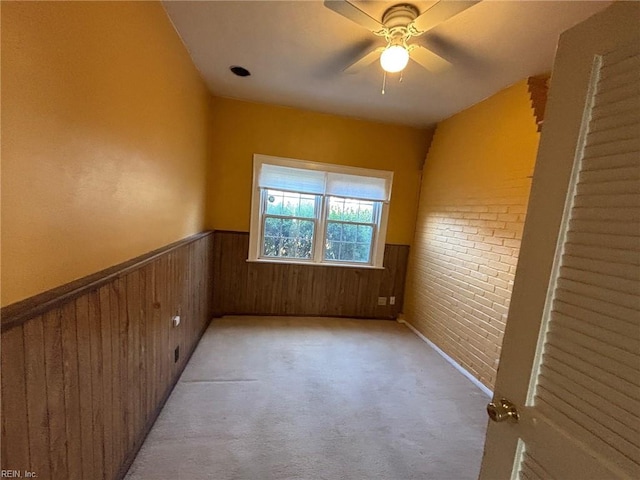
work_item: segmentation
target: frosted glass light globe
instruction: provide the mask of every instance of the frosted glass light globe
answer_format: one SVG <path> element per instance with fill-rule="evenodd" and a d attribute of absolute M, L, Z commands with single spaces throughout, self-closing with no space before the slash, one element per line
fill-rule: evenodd
<path fill-rule="evenodd" d="M 380 59 L 380 63 L 382 67 L 386 72 L 393 73 L 399 72 L 405 68 L 409 59 L 409 52 L 403 47 L 399 45 L 395 45 L 387 48 L 382 52 Z"/>

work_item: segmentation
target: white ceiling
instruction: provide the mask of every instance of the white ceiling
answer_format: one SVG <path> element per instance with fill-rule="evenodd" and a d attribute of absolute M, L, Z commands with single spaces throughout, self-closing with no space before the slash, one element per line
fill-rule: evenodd
<path fill-rule="evenodd" d="M 550 71 L 559 34 L 605 7 L 612 2 L 586 1 L 498 1 L 484 0 L 416 39 L 455 64 L 446 72 L 434 74 L 411 62 L 405 70 L 402 84 L 396 75 L 389 78 L 385 96 L 381 94 L 383 73 L 378 61 L 356 74 L 347 74 L 341 71 L 373 46 L 384 45 L 384 41 L 368 31 L 325 7 L 320 0 L 275 1 L 164 1 L 164 6 L 213 95 L 294 107 L 361 118 L 422 127 L 429 126 L 466 108 L 526 77 Z M 385 9 L 399 2 L 354 0 L 353 4 L 379 20 Z M 240 65 L 251 71 L 251 77 L 239 78 L 229 71 L 230 65 Z M 412 1 L 423 12 L 433 1 Z"/>

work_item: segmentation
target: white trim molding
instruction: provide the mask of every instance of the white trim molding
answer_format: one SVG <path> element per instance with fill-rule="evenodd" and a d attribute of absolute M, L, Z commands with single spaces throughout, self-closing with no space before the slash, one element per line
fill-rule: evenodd
<path fill-rule="evenodd" d="M 384 254 L 393 179 L 394 173 L 390 171 L 331 164 L 254 154 L 253 159 L 253 171 L 249 249 L 247 261 L 269 263 L 291 263 L 313 265 L 383 269 Z M 316 196 L 315 217 L 306 219 L 314 222 L 314 246 L 312 250 L 312 258 L 304 259 L 269 257 L 261 255 L 264 222 L 265 198 L 263 189 L 272 187 L 276 190 L 297 192 Z M 367 263 L 325 260 L 323 256 L 325 237 L 325 229 L 328 222 L 329 203 L 327 199 L 332 197 L 349 198 L 370 202 L 374 204 L 373 220 L 367 223 L 373 230 L 371 245 L 370 258 Z M 313 171 L 325 176 L 318 181 L 318 174 L 302 175 L 308 182 L 297 189 L 293 189 L 296 185 L 282 181 L 282 175 L 286 179 L 286 170 Z M 280 176 L 271 168 L 270 176 L 264 177 L 265 169 L 263 167 L 284 167 L 285 172 Z M 354 191 L 344 186 L 362 185 L 363 189 Z M 286 187 L 292 185 L 291 191 Z"/>
<path fill-rule="evenodd" d="M 404 324 L 418 336 L 422 340 L 426 343 L 433 349 L 457 370 L 468 379 L 477 387 L 491 399 L 493 396 L 493 392 L 468 371 L 426 337 L 420 332 L 409 322 L 405 319 L 400 317 L 397 319 L 398 323 Z"/>

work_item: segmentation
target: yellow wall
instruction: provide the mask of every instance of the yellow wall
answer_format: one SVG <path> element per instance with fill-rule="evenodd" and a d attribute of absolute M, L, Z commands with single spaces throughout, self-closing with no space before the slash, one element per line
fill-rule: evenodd
<path fill-rule="evenodd" d="M 404 309 L 407 320 L 488 387 L 493 388 L 516 268 L 539 137 L 525 80 L 498 93 L 486 100 L 438 124 L 425 165 L 414 242 L 410 256 Z"/>
<path fill-rule="evenodd" d="M 387 238 L 387 243 L 410 244 L 413 237 L 420 179 L 420 171 L 433 131 L 359 120 L 289 108 L 214 97 L 213 102 L 211 130 L 211 154 L 207 211 L 207 226 L 214 229 L 249 231 L 252 172 L 252 157 L 255 153 L 329 163 L 394 171 L 394 177 Z"/>
<path fill-rule="evenodd" d="M 2 306 L 129 259 L 201 230 L 204 220 L 208 101 L 208 92 L 159 2 L 1 2 L 2 142 Z"/>

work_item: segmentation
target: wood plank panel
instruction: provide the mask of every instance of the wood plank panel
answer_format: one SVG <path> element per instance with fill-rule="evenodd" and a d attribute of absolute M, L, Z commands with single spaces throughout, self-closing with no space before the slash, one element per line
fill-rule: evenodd
<path fill-rule="evenodd" d="M 150 386 L 153 380 L 150 376 L 151 362 L 151 351 L 153 347 L 152 315 L 153 311 L 153 265 L 148 265 L 140 269 L 141 307 L 141 323 L 140 327 L 141 335 L 140 349 L 141 353 L 140 364 L 140 371 L 141 391 L 144 393 L 141 396 L 142 425 L 145 425 L 149 420 L 153 406 L 152 389 Z"/>
<path fill-rule="evenodd" d="M 2 469 L 33 470 L 43 479 L 119 479 L 123 477 L 210 319 L 212 311 L 213 236 L 210 232 L 195 236 L 121 265 L 104 271 L 107 279 L 93 275 L 2 309 L 2 418 L 1 459 Z M 180 311 L 183 322 L 176 328 L 171 327 L 171 317 Z M 181 350 L 180 361 L 174 364 L 172 351 L 179 344 Z"/>
<path fill-rule="evenodd" d="M 114 474 L 119 467 L 114 463 L 114 445 L 115 439 L 113 421 L 114 396 L 113 381 L 116 370 L 114 367 L 112 351 L 112 334 L 110 308 L 110 285 L 105 285 L 96 292 L 99 300 L 100 328 L 101 339 L 102 345 L 100 363 L 103 375 L 102 380 L 102 390 L 103 432 L 103 437 L 101 445 L 103 451 L 104 461 L 103 479 L 109 479 L 114 478 Z"/>
<path fill-rule="evenodd" d="M 167 313 L 164 319 L 171 321 L 172 317 L 178 313 L 178 305 L 179 301 L 176 282 L 176 272 L 177 268 L 176 264 L 177 260 L 175 252 L 171 252 L 168 257 L 167 286 L 168 285 L 166 302 L 168 307 Z M 164 384 L 167 384 L 175 369 L 174 362 L 174 351 L 176 347 L 175 336 L 174 330 L 165 326 L 166 324 L 162 326 L 167 340 L 167 355 L 165 359 L 166 365 L 165 372 L 165 379 Z"/>
<path fill-rule="evenodd" d="M 5 416 L 0 409 L 0 433 L 3 439 L 8 437 L 5 421 Z M 0 458 L 1 458 L 8 463 L 9 456 L 7 447 L 6 442 L 0 442 Z"/>
<path fill-rule="evenodd" d="M 213 292 L 214 311 L 216 315 L 231 314 L 298 315 L 325 316 L 343 316 L 365 318 L 395 318 L 402 310 L 405 280 L 409 249 L 406 245 L 385 245 L 384 269 L 375 269 L 293 264 L 261 263 L 247 263 L 249 234 L 245 232 L 216 231 L 214 235 L 213 245 L 215 270 L 213 276 L 214 287 Z M 377 306 L 378 296 L 385 297 L 396 296 L 396 305 Z"/>
<path fill-rule="evenodd" d="M 127 451 L 132 447 L 135 441 L 136 432 L 139 428 L 139 415 L 137 399 L 139 398 L 139 381 L 137 364 L 139 356 L 139 315 L 140 305 L 139 282 L 139 271 L 134 271 L 126 276 L 123 280 L 124 286 L 126 293 L 126 332 L 126 340 L 122 344 L 125 350 L 122 358 L 126 358 L 126 376 L 127 380 L 126 387 L 123 386 L 123 391 L 126 391 L 125 424 L 128 432 L 127 439 Z"/>
<path fill-rule="evenodd" d="M 151 319 L 152 334 L 151 349 L 152 365 L 150 375 L 150 388 L 152 392 L 153 403 L 155 406 L 161 397 L 160 392 L 160 383 L 159 378 L 162 366 L 161 363 L 162 351 L 162 340 L 160 331 L 161 315 L 161 302 L 158 295 L 162 281 L 161 273 L 163 265 L 166 260 L 164 257 L 153 264 L 152 288 L 153 304 L 153 309 Z"/>
<path fill-rule="evenodd" d="M 26 387 L 27 408 L 28 412 L 30 464 L 29 468 L 43 478 L 51 477 L 49 449 L 49 414 L 47 402 L 47 387 L 45 371 L 45 355 L 43 319 L 38 317 L 24 324 L 24 344 L 25 352 L 29 352 L 29 355 L 25 355 Z"/>
<path fill-rule="evenodd" d="M 95 478 L 93 467 L 94 460 L 93 455 L 93 406 L 91 358 L 91 327 L 89 317 L 89 309 L 88 294 L 77 298 L 75 302 L 77 337 L 77 350 L 80 414 L 79 418 L 80 422 L 81 445 L 83 478 Z"/>
<path fill-rule="evenodd" d="M 122 335 L 120 328 L 120 306 L 121 301 L 120 280 L 116 278 L 109 286 L 109 305 L 110 327 L 112 339 L 111 346 L 112 370 L 111 384 L 112 392 L 112 404 L 111 413 L 113 438 L 112 464 L 116 472 L 119 465 L 121 465 L 124 459 L 123 434 L 122 427 L 121 417 L 124 406 L 123 405 L 121 390 L 122 378 L 125 368 L 121 363 L 120 342 Z"/>
<path fill-rule="evenodd" d="M 70 302 L 60 307 L 62 343 L 64 390 L 64 401 L 66 413 L 66 427 L 68 475 L 69 480 L 83 479 L 82 464 L 82 451 L 80 418 L 81 412 L 78 367 L 78 348 L 76 311 L 74 302 Z"/>
<path fill-rule="evenodd" d="M 48 312 L 43 316 L 45 371 L 47 387 L 47 404 L 49 412 L 50 464 L 51 478 L 68 478 L 66 416 L 64 389 L 64 365 L 62 347 L 62 339 L 61 316 L 59 310 L 55 309 Z M 9 435 L 3 438 L 3 444 L 13 438 Z M 3 343 L 6 336 L 3 331 L 2 338 Z M 4 403 L 4 389 L 3 391 L 3 405 Z"/>
<path fill-rule="evenodd" d="M 103 373 L 102 338 L 102 333 L 100 311 L 100 300 L 98 291 L 93 291 L 86 296 L 88 305 L 88 322 L 91 357 L 90 382 L 91 382 L 92 430 L 93 437 L 91 441 L 93 452 L 93 463 L 94 478 L 103 478 L 105 469 L 104 458 L 104 447 L 103 443 L 104 435 Z"/>
<path fill-rule="evenodd" d="M 1 384 L 3 393 L 2 402 L 2 431 L 3 439 L 11 439 L 11 442 L 5 445 L 5 441 L 2 442 L 6 451 L 6 459 L 3 463 L 3 469 L 18 470 L 24 470 L 30 468 L 26 389 L 25 378 L 25 357 L 23 331 L 23 327 L 17 327 L 2 337 L 1 361 L 2 375 Z"/>

